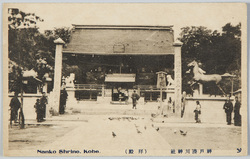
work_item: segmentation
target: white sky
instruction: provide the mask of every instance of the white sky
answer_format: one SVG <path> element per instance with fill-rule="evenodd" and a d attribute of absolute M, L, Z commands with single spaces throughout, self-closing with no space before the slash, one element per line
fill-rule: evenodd
<path fill-rule="evenodd" d="M 237 3 L 222 3 L 218 4 L 212 3 L 184 3 L 180 4 L 174 3 L 140 3 L 130 4 L 126 3 L 122 4 L 98 3 L 95 4 L 87 3 L 48 3 L 41 4 L 37 3 L 23 4 L 16 4 L 7 4 L 9 8 L 18 8 L 25 12 L 34 13 L 44 19 L 44 22 L 39 23 L 38 26 L 41 30 L 53 29 L 55 27 L 71 27 L 71 24 L 97 25 L 174 25 L 175 35 L 175 39 L 179 35 L 181 27 L 190 26 L 205 26 L 210 29 L 215 30 L 221 30 L 221 27 L 230 22 L 235 25 L 243 21 L 246 15 L 246 5 Z"/>

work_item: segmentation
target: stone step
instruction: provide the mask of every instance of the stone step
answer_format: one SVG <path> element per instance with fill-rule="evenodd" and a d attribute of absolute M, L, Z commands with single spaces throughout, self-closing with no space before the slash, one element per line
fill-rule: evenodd
<path fill-rule="evenodd" d="M 155 113 L 158 111 L 154 110 L 147 110 L 131 109 L 133 108 L 129 109 L 93 109 L 95 108 L 91 109 L 78 109 L 74 108 L 76 109 L 65 109 L 66 113 L 73 114 L 77 114 L 94 115 L 152 115 L 150 114 Z"/>

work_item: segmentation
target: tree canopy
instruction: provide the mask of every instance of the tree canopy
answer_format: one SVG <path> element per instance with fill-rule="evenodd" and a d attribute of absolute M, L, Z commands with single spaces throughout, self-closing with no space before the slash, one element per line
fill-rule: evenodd
<path fill-rule="evenodd" d="M 222 32 L 209 29 L 203 26 L 191 26 L 183 27 L 178 39 L 183 43 L 182 50 L 182 64 L 183 90 L 190 94 L 192 90 L 187 82 L 191 79 L 191 75 L 185 72 L 188 70 L 187 65 L 190 61 L 196 60 L 202 64 L 200 67 L 205 70 L 207 74 L 220 74 L 229 73 L 237 76 L 233 85 L 235 90 L 241 87 L 240 83 L 241 77 L 241 24 L 234 26 L 229 23 L 222 27 Z M 37 26 L 37 22 L 43 22 L 43 19 L 33 13 L 26 13 L 14 8 L 9 9 L 9 18 L 8 16 L 9 24 L 9 58 L 12 63 L 10 71 L 10 80 L 18 81 L 18 75 L 24 70 L 34 69 L 38 74 L 38 79 L 43 80 L 45 74 L 48 73 L 53 79 L 53 71 L 55 51 L 55 45 L 53 41 L 59 37 L 63 39 L 66 43 L 66 46 L 70 41 L 71 29 L 66 27 L 59 28 L 55 28 L 52 30 L 47 30 L 42 34 Z M 79 70 L 78 66 L 70 66 L 63 62 L 63 75 L 67 76 L 73 69 L 75 73 Z M 231 85 L 230 81 L 226 81 L 223 83 L 227 92 L 231 89 Z"/>
<path fill-rule="evenodd" d="M 183 43 L 182 50 L 182 60 L 183 90 L 189 92 L 191 91 L 189 87 L 188 81 L 191 79 L 190 75 L 186 74 L 187 69 L 187 64 L 193 60 L 195 60 L 201 63 L 201 68 L 205 70 L 207 74 L 221 74 L 228 73 L 236 75 L 235 83 L 234 88 L 236 89 L 240 88 L 241 70 L 241 24 L 234 26 L 229 23 L 222 27 L 222 34 L 215 30 L 214 31 L 202 26 L 196 27 L 195 26 L 182 28 L 182 32 L 181 32 L 179 40 Z M 225 88 L 228 92 L 231 88 L 230 82 L 223 82 Z"/>
<path fill-rule="evenodd" d="M 13 83 L 9 86 L 13 85 L 14 87 L 10 88 L 10 91 L 19 91 L 20 87 L 16 87 L 19 84 L 15 82 L 20 80 L 22 71 L 34 69 L 38 74 L 38 78 L 44 82 L 44 75 L 48 72 L 52 78 L 53 76 L 53 72 L 55 49 L 55 45 L 53 41 L 60 36 L 68 44 L 71 30 L 68 28 L 62 27 L 64 28 L 55 28 L 52 30 L 48 30 L 43 33 L 40 32 L 37 26 L 37 22 L 43 22 L 43 19 L 33 13 L 26 13 L 19 10 L 20 9 L 12 8 L 9 11 L 9 16 L 8 18 L 9 22 L 8 26 L 9 38 L 8 58 L 16 65 L 10 65 L 10 67 L 14 67 L 14 69 L 11 68 L 9 73 L 10 80 Z"/>

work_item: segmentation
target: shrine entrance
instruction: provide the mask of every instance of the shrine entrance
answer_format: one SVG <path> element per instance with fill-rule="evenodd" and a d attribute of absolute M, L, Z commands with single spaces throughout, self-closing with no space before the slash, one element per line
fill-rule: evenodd
<path fill-rule="evenodd" d="M 62 62 L 72 65 L 77 65 L 80 69 L 80 71 L 75 73 L 76 77 L 74 90 L 77 92 L 81 85 L 89 85 L 92 92 L 92 94 L 86 95 L 88 93 L 78 93 L 80 98 L 90 97 L 93 99 L 93 93 L 96 99 L 108 97 L 112 101 L 122 101 L 126 100 L 125 95 L 127 90 L 130 94 L 130 91 L 136 89 L 139 94 L 144 97 L 144 101 L 153 101 L 157 99 L 159 90 L 156 86 L 156 72 L 163 71 L 167 72 L 174 80 L 175 84 L 170 87 L 163 88 L 163 98 L 167 97 L 168 92 L 173 93 L 173 98 L 176 105 L 176 110 L 180 112 L 181 102 L 181 43 L 174 42 L 172 26 L 124 26 L 74 25 L 74 30 L 71 36 L 70 43 L 64 48 L 62 49 L 63 41 L 59 39 L 54 42 L 57 44 L 55 63 L 55 80 L 53 94 L 54 92 L 54 105 L 59 104 L 58 92 L 60 91 L 61 79 Z M 85 87 L 82 91 L 87 91 Z"/>

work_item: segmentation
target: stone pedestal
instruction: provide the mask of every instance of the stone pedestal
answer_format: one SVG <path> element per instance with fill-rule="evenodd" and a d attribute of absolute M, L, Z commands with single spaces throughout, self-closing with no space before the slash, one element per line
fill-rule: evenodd
<path fill-rule="evenodd" d="M 68 94 L 68 96 L 66 104 L 66 108 L 69 109 L 70 107 L 74 107 L 77 103 L 77 101 L 75 97 L 75 89 L 73 88 L 67 88 L 66 90 Z"/>
<path fill-rule="evenodd" d="M 48 91 L 47 92 L 48 84 L 46 81 L 43 87 L 43 92 L 47 93 Z"/>
<path fill-rule="evenodd" d="M 140 98 L 137 102 L 139 103 L 137 104 L 144 105 L 145 104 L 145 100 L 144 97 L 140 97 Z M 131 99 L 131 104 L 132 102 L 132 97 Z"/>
<path fill-rule="evenodd" d="M 199 95 L 202 96 L 203 94 L 203 84 L 200 84 L 199 82 Z"/>
<path fill-rule="evenodd" d="M 199 92 L 196 88 L 193 93 L 194 98 L 195 97 L 198 97 L 199 96 Z"/>

